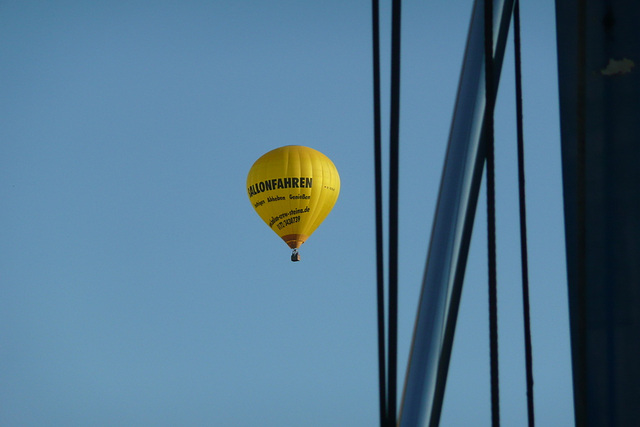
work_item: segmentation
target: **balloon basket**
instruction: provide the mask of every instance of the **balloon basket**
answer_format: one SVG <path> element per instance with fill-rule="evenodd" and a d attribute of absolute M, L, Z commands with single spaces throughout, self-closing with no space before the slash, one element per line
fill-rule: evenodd
<path fill-rule="evenodd" d="M 300 254 L 299 253 L 297 249 L 293 249 L 291 256 L 291 261 L 293 262 L 297 262 L 301 260 Z"/>

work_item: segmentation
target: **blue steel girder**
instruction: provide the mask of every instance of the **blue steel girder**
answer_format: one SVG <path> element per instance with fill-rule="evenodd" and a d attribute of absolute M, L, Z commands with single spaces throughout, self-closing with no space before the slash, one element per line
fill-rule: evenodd
<path fill-rule="evenodd" d="M 567 259 L 576 426 L 640 426 L 640 0 L 556 0 L 560 106 Z"/>

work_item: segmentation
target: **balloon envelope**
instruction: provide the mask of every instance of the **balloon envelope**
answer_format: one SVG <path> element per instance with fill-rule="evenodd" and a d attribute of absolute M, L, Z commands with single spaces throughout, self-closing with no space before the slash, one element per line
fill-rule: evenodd
<path fill-rule="evenodd" d="M 340 189 L 340 180 L 336 167 L 330 159 L 319 151 L 308 147 L 291 145 L 278 148 L 266 153 L 256 161 L 250 170 L 247 179 L 247 188 L 248 196 L 255 210 L 265 223 L 293 249 L 299 248 L 324 220 L 332 209 L 338 197 Z"/>

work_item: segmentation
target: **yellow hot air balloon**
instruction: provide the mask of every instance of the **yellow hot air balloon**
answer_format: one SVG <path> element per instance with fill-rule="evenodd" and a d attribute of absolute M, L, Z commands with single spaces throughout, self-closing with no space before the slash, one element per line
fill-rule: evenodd
<path fill-rule="evenodd" d="M 313 148 L 291 145 L 275 149 L 263 155 L 252 165 L 247 178 L 247 190 L 249 199 L 255 210 L 265 223 L 293 249 L 291 261 L 299 261 L 298 249 L 323 221 L 332 209 L 338 197 L 340 189 L 340 180 L 336 167 L 328 157 Z"/>

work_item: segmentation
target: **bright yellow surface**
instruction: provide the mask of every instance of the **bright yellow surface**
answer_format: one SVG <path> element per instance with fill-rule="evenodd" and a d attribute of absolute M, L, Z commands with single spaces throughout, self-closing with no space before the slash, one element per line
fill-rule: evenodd
<path fill-rule="evenodd" d="M 338 197 L 340 189 L 340 180 L 336 167 L 330 159 L 319 151 L 303 146 L 284 146 L 268 152 L 257 160 L 250 170 L 247 179 L 247 190 L 250 201 L 258 214 L 273 231 L 277 234 L 292 248 L 299 248 L 323 221 L 332 209 Z"/>

